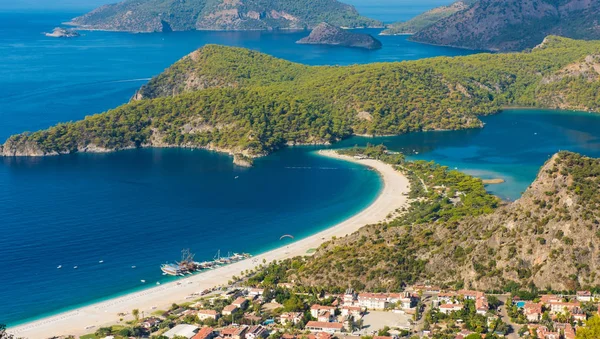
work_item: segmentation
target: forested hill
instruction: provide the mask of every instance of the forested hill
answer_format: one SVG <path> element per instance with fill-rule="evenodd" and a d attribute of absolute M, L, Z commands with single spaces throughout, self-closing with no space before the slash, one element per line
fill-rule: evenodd
<path fill-rule="evenodd" d="M 600 1 L 592 0 L 480 0 L 466 11 L 460 11 L 429 26 L 417 32 L 411 39 L 416 41 L 440 45 L 446 45 L 478 50 L 505 51 L 520 51 L 534 47 L 538 44 L 548 35 L 558 35 L 571 38 L 591 40 L 600 38 Z"/>
<path fill-rule="evenodd" d="M 348 27 L 383 27 L 381 22 L 361 16 L 354 7 L 334 0 L 250 0 L 246 1 L 232 0 L 126 0 L 116 4 L 105 5 L 85 15 L 72 19 L 71 23 L 83 29 L 95 29 L 117 31 L 144 32 L 156 32 L 198 30 L 260 30 L 283 29 L 309 29 L 324 21 L 337 26 Z"/>
<path fill-rule="evenodd" d="M 349 287 L 361 290 L 380 291 L 401 291 L 404 286 L 425 281 L 454 288 L 474 288 L 480 290 L 510 290 L 516 288 L 558 290 L 578 290 L 600 285 L 600 278 L 597 274 L 600 264 L 600 161 L 572 153 L 562 152 L 552 157 L 541 169 L 537 178 L 519 200 L 503 205 L 494 197 L 486 193 L 481 180 L 435 164 L 422 161 L 406 162 L 394 155 L 380 155 L 382 159 L 397 165 L 411 180 L 411 206 L 407 212 L 390 221 L 364 227 L 354 234 L 327 242 L 319 248 L 313 257 L 299 261 L 288 274 L 288 279 L 299 284 L 342 290 Z M 377 158 L 379 149 L 367 151 L 357 150 Z"/>
<path fill-rule="evenodd" d="M 341 67 L 303 66 L 244 49 L 210 45 L 188 55 L 144 86 L 132 102 L 104 113 L 88 117 L 82 121 L 63 124 L 41 131 L 13 136 L 4 144 L 2 152 L 4 156 L 47 155 L 80 152 L 98 152 L 137 147 L 158 146 L 200 147 L 249 156 L 264 155 L 288 144 L 331 143 L 354 134 L 399 134 L 417 131 L 482 127 L 477 115 L 494 113 L 508 105 L 573 108 L 594 111 L 600 110 L 600 58 L 600 42 L 587 42 L 549 36 L 544 44 L 530 53 L 482 54 L 451 58 L 444 57 L 397 63 L 381 63 Z"/>
<path fill-rule="evenodd" d="M 423 13 L 405 22 L 399 22 L 389 25 L 385 30 L 381 32 L 381 35 L 413 34 L 435 23 L 460 11 L 466 10 L 478 0 L 459 0 L 447 6 L 440 6 Z"/>

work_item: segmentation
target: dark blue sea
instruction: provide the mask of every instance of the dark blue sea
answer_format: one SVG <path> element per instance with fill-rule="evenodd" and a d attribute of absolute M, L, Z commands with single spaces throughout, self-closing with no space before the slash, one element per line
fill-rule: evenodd
<path fill-rule="evenodd" d="M 40 316 L 148 286 L 163 279 L 158 265 L 178 259 L 182 248 L 190 248 L 200 260 L 212 258 L 216 250 L 257 253 L 282 245 L 279 239 L 283 233 L 301 238 L 345 219 L 373 202 L 382 185 L 377 174 L 362 167 L 316 156 L 312 147 L 290 148 L 258 160 L 252 169 L 235 168 L 228 156 L 199 150 L 157 149 L 133 150 L 107 154 L 84 154 L 44 158 L 0 158 L 0 308 L 0 323 L 16 324 Z M 184 55 L 208 43 L 247 47 L 297 62 L 314 65 L 336 65 L 417 59 L 442 55 L 451 56 L 472 53 L 464 50 L 416 44 L 403 37 L 380 37 L 385 47 L 379 52 L 294 44 L 306 32 L 193 32 L 162 34 L 84 32 L 84 37 L 66 40 L 47 38 L 41 34 L 80 12 L 0 12 L 0 140 L 23 131 L 32 131 L 106 110 L 126 102 L 137 88 Z M 482 177 L 503 177 L 507 182 L 489 189 L 507 200 L 518 198 L 549 155 L 564 148 L 600 157 L 600 116 L 578 112 L 534 111 L 509 111 L 485 119 L 486 129 L 469 131 L 422 133 L 390 138 L 352 138 L 335 147 L 382 142 L 394 150 L 401 150 L 418 159 L 432 159 Z M 392 16 L 412 16 L 399 8 L 387 11 L 375 4 L 359 9 L 388 22 Z M 376 35 L 378 30 L 365 30 Z"/>

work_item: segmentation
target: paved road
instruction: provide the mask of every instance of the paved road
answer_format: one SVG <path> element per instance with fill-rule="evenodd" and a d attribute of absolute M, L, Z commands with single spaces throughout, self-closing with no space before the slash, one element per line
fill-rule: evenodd
<path fill-rule="evenodd" d="M 502 321 L 507 324 L 511 326 L 512 330 L 506 337 L 506 338 L 511 339 L 518 339 L 520 338 L 518 334 L 519 330 L 521 329 L 522 325 L 512 323 L 509 316 L 508 317 L 507 308 L 507 303 L 509 296 L 507 295 L 497 295 L 498 299 L 502 302 L 500 316 Z"/>

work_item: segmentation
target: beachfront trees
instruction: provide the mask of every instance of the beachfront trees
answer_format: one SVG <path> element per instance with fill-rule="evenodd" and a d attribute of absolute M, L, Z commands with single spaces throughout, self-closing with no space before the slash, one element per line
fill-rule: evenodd
<path fill-rule="evenodd" d="M 132 311 L 132 315 L 134 318 L 134 326 L 138 324 L 140 319 L 140 314 L 139 309 L 133 309 Z"/>
<path fill-rule="evenodd" d="M 6 332 L 6 325 L 2 324 L 0 324 L 0 339 L 14 339 L 14 337 L 13 335 Z"/>

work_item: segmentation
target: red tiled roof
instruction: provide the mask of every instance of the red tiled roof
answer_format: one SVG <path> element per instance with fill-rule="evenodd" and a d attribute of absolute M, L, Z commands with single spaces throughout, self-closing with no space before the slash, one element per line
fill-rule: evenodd
<path fill-rule="evenodd" d="M 202 327 L 197 334 L 192 337 L 192 339 L 204 339 L 208 337 L 214 330 L 212 327 Z"/>
<path fill-rule="evenodd" d="M 319 321 L 309 321 L 306 325 L 306 327 L 319 328 L 326 328 L 339 329 L 343 328 L 343 325 L 340 323 L 319 322 L 317 322 Z"/>

